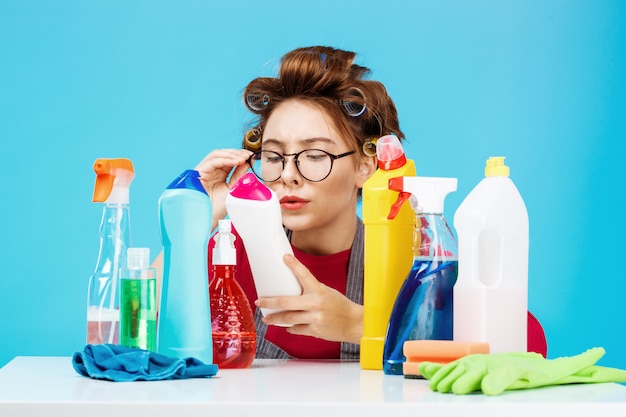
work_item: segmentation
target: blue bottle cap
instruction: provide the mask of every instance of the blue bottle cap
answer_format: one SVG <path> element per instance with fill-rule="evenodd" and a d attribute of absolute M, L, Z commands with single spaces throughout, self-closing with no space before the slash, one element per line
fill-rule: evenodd
<path fill-rule="evenodd" d="M 186 170 L 178 176 L 173 182 L 168 185 L 166 189 L 190 189 L 198 191 L 207 194 L 205 190 L 200 181 L 200 175 L 198 171 L 194 170 Z"/>

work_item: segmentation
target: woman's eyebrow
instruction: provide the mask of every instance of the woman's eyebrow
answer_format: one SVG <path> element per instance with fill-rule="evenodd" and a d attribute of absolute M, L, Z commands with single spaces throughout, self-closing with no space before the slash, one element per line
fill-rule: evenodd
<path fill-rule="evenodd" d="M 305 144 L 325 143 L 329 144 L 333 144 L 335 142 L 331 139 L 326 137 L 312 137 L 310 138 L 302 139 L 297 141 L 298 143 Z M 284 145 L 284 142 L 277 139 L 267 138 L 263 139 L 263 144 L 276 145 Z"/>

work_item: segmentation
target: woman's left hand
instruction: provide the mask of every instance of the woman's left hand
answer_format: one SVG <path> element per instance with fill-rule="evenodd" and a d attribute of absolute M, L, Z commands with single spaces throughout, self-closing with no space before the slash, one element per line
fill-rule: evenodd
<path fill-rule="evenodd" d="M 258 307 L 283 310 L 262 318 L 267 325 L 291 325 L 286 331 L 295 334 L 311 336 L 331 341 L 344 342 L 359 344 L 363 333 L 363 306 L 352 301 L 339 292 L 319 282 L 304 265 L 292 255 L 288 254 L 283 257 L 285 263 L 299 280 L 304 291 L 301 296 L 292 296 L 265 297 L 258 299 L 255 303 Z"/>

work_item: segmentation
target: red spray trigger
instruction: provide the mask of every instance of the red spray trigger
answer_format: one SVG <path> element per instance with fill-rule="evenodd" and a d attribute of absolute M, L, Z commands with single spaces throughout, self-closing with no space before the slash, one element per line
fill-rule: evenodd
<path fill-rule="evenodd" d="M 411 193 L 403 191 L 403 177 L 395 177 L 389 179 L 388 184 L 388 188 L 391 190 L 400 192 L 396 201 L 392 205 L 389 213 L 387 218 L 390 220 L 394 219 L 397 215 L 405 202 L 411 197 Z"/>

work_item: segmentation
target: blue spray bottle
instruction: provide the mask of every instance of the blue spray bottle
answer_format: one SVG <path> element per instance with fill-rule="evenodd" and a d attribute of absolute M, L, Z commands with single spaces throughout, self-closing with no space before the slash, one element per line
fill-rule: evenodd
<path fill-rule="evenodd" d="M 456 191 L 457 178 L 419 177 L 398 177 L 389 180 L 390 188 L 400 192 L 398 200 L 391 209 L 390 216 L 394 216 L 397 209 L 406 199 L 410 198 L 411 205 L 416 215 L 413 246 L 414 256 L 413 265 L 399 292 L 391 314 L 385 342 L 383 357 L 383 370 L 385 374 L 403 375 L 403 364 L 406 360 L 402 350 L 406 340 L 451 340 L 453 335 L 453 288 L 456 281 L 458 268 L 457 250 L 457 242 L 443 215 L 445 198 L 448 193 Z"/>
<path fill-rule="evenodd" d="M 126 253 L 131 241 L 129 193 L 130 185 L 134 177 L 134 169 L 131 161 L 124 158 L 117 158 L 111 159 L 101 158 L 96 160 L 93 167 L 96 174 L 96 180 L 93 197 L 93 202 L 100 202 L 104 204 L 100 229 L 100 248 L 96 267 L 89 281 L 88 289 L 87 326 L 87 332 L 86 343 L 91 344 L 117 344 L 119 336 L 119 271 L 126 266 Z"/>
<path fill-rule="evenodd" d="M 187 170 L 171 183 L 163 193 L 158 201 L 160 226 L 164 260 L 160 307 L 157 328 L 157 352 L 169 356 L 180 358 L 194 357 L 208 364 L 213 360 L 208 278 L 207 252 L 212 220 L 212 206 L 210 200 L 199 179 L 199 173 L 194 170 Z"/>

